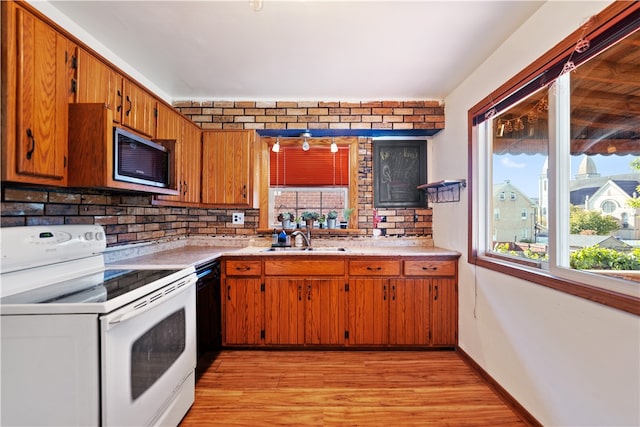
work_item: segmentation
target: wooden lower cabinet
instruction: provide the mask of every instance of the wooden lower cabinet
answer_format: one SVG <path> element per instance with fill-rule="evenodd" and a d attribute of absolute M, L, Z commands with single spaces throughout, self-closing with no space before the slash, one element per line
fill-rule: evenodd
<path fill-rule="evenodd" d="M 429 345 L 434 343 L 430 340 L 431 321 L 430 314 L 431 309 L 430 298 L 430 280 L 418 279 L 389 279 L 389 345 Z"/>
<path fill-rule="evenodd" d="M 262 337 L 264 313 L 264 302 L 261 279 L 257 277 L 227 277 L 224 284 L 224 316 L 223 345 L 256 345 L 262 343 Z"/>
<path fill-rule="evenodd" d="M 389 280 L 376 278 L 357 278 L 349 280 L 348 313 L 349 322 L 348 333 L 350 345 L 386 345 L 389 341 Z"/>
<path fill-rule="evenodd" d="M 431 313 L 431 345 L 440 345 L 444 346 L 457 344 L 457 318 L 458 314 L 457 305 L 457 281 L 453 278 L 441 278 L 437 279 L 431 279 L 431 304 L 432 308 Z"/>
<path fill-rule="evenodd" d="M 457 260 L 438 261 L 413 258 L 409 260 L 376 258 L 369 260 L 360 257 L 356 260 L 323 258 L 314 260 L 283 256 L 276 259 L 256 257 L 253 261 L 237 260 L 225 263 L 228 277 L 222 279 L 224 319 L 223 345 L 373 347 L 454 347 L 457 343 Z"/>

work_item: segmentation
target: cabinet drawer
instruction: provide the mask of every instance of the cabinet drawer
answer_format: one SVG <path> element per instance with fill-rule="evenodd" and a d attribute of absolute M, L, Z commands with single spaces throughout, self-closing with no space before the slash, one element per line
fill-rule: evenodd
<path fill-rule="evenodd" d="M 349 263 L 349 276 L 400 276 L 400 261 L 386 260 L 351 260 Z"/>
<path fill-rule="evenodd" d="M 265 274 L 270 275 L 289 276 L 293 275 L 300 276 L 327 276 L 344 275 L 345 269 L 343 260 L 298 260 L 290 259 L 265 260 Z"/>
<path fill-rule="evenodd" d="M 409 276 L 455 276 L 455 261 L 435 261 L 423 260 L 417 261 L 404 261 L 404 275 Z"/>
<path fill-rule="evenodd" d="M 261 274 L 261 260 L 226 260 L 226 264 L 225 271 L 227 276 L 253 276 Z"/>

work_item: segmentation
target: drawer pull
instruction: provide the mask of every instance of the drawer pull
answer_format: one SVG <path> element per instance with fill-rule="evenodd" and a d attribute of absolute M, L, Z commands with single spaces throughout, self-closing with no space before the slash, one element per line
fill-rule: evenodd
<path fill-rule="evenodd" d="M 238 266 L 234 268 L 238 271 L 248 271 L 252 268 L 248 266 Z"/>
<path fill-rule="evenodd" d="M 232 286 L 228 285 L 227 290 L 227 299 L 230 300 L 231 300 L 231 287 Z"/>
<path fill-rule="evenodd" d="M 379 271 L 383 268 L 379 266 L 377 267 L 373 267 L 369 266 L 368 265 L 367 270 L 372 271 Z"/>
<path fill-rule="evenodd" d="M 435 285 L 435 293 L 434 300 L 438 300 L 438 285 Z"/>
<path fill-rule="evenodd" d="M 422 270 L 427 271 L 434 271 L 438 270 L 438 267 L 432 266 L 434 267 L 427 267 L 423 266 L 422 269 Z"/>

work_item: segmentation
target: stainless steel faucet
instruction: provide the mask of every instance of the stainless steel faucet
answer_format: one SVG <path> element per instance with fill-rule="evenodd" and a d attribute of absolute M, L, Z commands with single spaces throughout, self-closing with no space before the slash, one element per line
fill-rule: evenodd
<path fill-rule="evenodd" d="M 306 234 L 299 230 L 297 230 L 291 233 L 291 236 L 301 235 L 304 239 L 307 247 L 311 248 L 311 239 L 310 228 L 306 228 Z"/>

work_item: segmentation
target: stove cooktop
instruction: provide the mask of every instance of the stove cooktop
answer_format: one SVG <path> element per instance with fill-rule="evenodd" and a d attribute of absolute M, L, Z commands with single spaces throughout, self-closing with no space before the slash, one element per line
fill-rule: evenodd
<path fill-rule="evenodd" d="M 76 303 L 105 302 L 113 299 L 163 278 L 181 270 L 129 270 L 113 269 L 100 272 L 80 277 L 1 298 L 0 304 L 32 304 L 55 303 Z"/>
<path fill-rule="evenodd" d="M 196 271 L 192 268 L 182 269 L 108 269 L 52 284 L 17 293 L 0 298 L 0 311 L 4 314 L 107 313 L 155 291 L 171 283 L 181 280 Z"/>

